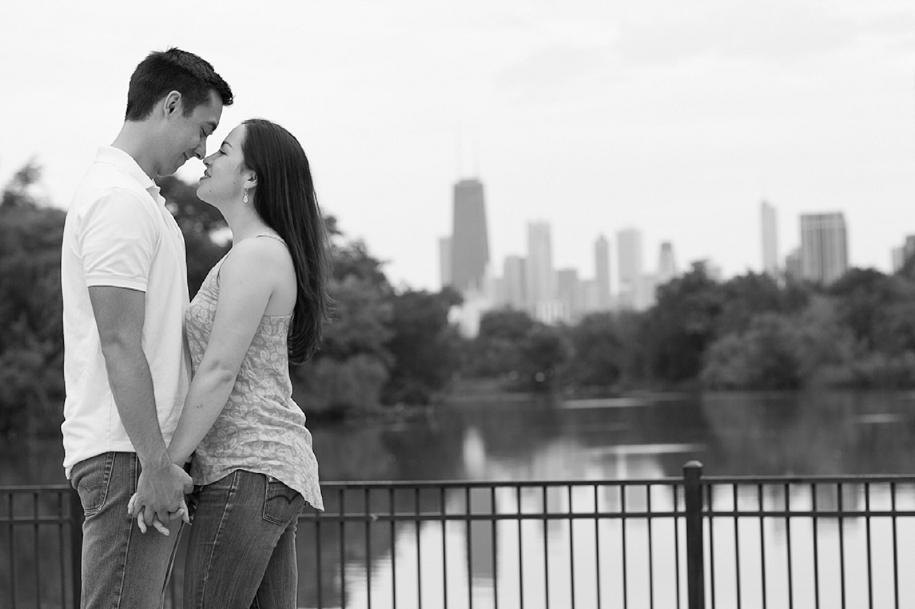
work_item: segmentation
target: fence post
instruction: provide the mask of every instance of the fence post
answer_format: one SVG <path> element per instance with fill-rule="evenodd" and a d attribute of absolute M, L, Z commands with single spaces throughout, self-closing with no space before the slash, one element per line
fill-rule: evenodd
<path fill-rule="evenodd" d="M 702 478 L 702 464 L 697 461 L 690 461 L 683 466 L 686 516 L 686 545 L 688 605 L 688 609 L 705 609 L 704 592 L 705 581 L 704 574 L 704 552 Z"/>
<path fill-rule="evenodd" d="M 75 489 L 71 489 L 69 510 L 71 569 L 71 591 L 74 609 L 81 607 L 81 561 L 83 512 L 82 504 L 78 493 Z"/>

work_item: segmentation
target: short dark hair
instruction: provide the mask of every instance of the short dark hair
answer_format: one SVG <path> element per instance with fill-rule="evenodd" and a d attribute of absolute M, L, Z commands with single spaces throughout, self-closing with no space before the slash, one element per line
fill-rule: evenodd
<path fill-rule="evenodd" d="M 194 109 L 210 100 L 210 91 L 215 91 L 226 107 L 234 102 L 231 89 L 224 79 L 216 73 L 211 64 L 194 54 L 174 47 L 162 52 L 152 52 L 138 65 L 130 79 L 125 120 L 134 121 L 142 120 L 149 116 L 157 102 L 173 90 L 182 94 L 184 114 L 186 116 L 192 113 Z"/>
<path fill-rule="evenodd" d="M 328 316 L 329 300 L 325 287 L 330 271 L 327 235 L 323 217 L 317 201 L 308 159 L 298 140 L 288 131 L 279 125 L 263 119 L 244 120 L 245 132 L 242 148 L 245 166 L 258 176 L 253 205 L 259 215 L 286 243 L 294 263 L 297 287 L 297 297 L 288 336 L 288 353 L 290 362 L 298 363 L 310 357 L 318 347 L 324 323 Z"/>

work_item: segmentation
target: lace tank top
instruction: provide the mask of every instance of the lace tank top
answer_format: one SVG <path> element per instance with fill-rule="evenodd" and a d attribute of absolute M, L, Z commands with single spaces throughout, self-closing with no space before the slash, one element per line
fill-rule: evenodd
<path fill-rule="evenodd" d="M 239 469 L 274 477 L 300 493 L 309 504 L 318 509 L 324 509 L 318 479 L 318 465 L 313 451 L 311 434 L 305 426 L 306 417 L 291 397 L 292 387 L 288 369 L 287 335 L 292 315 L 274 316 L 265 315 L 261 320 L 251 344 L 244 358 L 229 399 L 216 421 L 197 448 L 192 462 L 191 475 L 196 485 L 210 484 Z M 215 317 L 219 288 L 219 270 L 231 251 L 212 268 L 185 314 L 185 325 L 193 369 L 196 373 L 207 346 Z M 257 235 L 263 237 L 280 238 L 273 235 Z"/>

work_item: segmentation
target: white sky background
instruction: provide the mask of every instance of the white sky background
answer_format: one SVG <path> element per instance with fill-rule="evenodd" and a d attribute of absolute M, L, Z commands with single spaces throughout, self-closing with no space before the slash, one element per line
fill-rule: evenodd
<path fill-rule="evenodd" d="M 890 251 L 915 229 L 915 3 L 878 0 L 814 2 L 809 0 L 699 1 L 386 0 L 382 2 L 156 2 L 137 10 L 135 3 L 107 1 L 55 2 L 32 0 L 3 6 L 0 30 L 0 185 L 33 156 L 44 169 L 42 187 L 53 204 L 64 207 L 99 145 L 110 144 L 122 123 L 129 75 L 148 52 L 175 45 L 205 57 L 231 85 L 237 97 L 208 146 L 211 152 L 244 117 L 260 116 L 279 122 L 298 136 L 311 160 L 320 202 L 350 238 L 363 238 L 397 287 L 439 289 L 437 239 L 451 232 L 452 187 L 457 178 L 477 173 L 484 183 L 493 263 L 498 275 L 505 254 L 525 254 L 527 221 L 551 222 L 555 267 L 577 267 L 583 278 L 593 277 L 593 242 L 601 232 L 610 238 L 615 275 L 615 232 L 633 226 L 643 231 L 647 272 L 656 269 L 660 241 L 671 240 L 681 269 L 694 259 L 711 258 L 728 276 L 761 269 L 759 202 L 764 197 L 778 209 L 780 257 L 799 243 L 799 213 L 843 211 L 848 221 L 851 263 L 890 271 Z M 177 175 L 196 181 L 204 166 L 193 159 Z"/>

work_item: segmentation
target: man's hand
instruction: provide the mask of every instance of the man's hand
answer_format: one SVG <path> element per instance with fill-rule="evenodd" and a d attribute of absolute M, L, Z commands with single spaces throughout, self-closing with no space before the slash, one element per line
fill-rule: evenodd
<path fill-rule="evenodd" d="M 138 482 L 137 492 L 131 499 L 128 509 L 131 517 L 138 517 L 138 525 L 141 519 L 147 526 L 152 526 L 156 519 L 161 524 L 182 516 L 187 522 L 187 509 L 184 502 L 184 495 L 193 491 L 192 479 L 182 468 L 168 461 L 166 465 L 160 464 L 142 469 Z M 160 532 L 168 529 L 156 527 Z"/>

